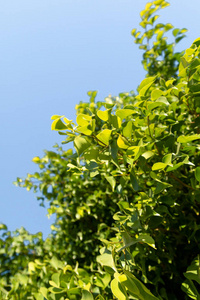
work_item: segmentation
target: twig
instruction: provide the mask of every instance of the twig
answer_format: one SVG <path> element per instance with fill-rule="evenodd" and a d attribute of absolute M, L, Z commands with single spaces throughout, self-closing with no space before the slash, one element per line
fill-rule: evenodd
<path fill-rule="evenodd" d="M 169 178 L 170 177 L 174 179 L 180 183 L 184 186 L 190 189 L 195 190 L 194 188 L 188 185 L 183 182 L 173 174 L 169 174 Z"/>

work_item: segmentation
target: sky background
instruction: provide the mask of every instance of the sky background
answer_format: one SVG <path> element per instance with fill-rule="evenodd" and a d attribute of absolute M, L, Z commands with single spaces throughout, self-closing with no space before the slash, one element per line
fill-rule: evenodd
<path fill-rule="evenodd" d="M 63 137 L 51 131 L 51 116 L 55 114 L 64 115 L 70 119 L 75 119 L 75 105 L 82 101 L 88 101 L 87 90 L 98 90 L 97 100 L 102 100 L 110 94 L 115 97 L 121 92 L 128 92 L 136 89 L 138 85 L 145 75 L 141 64 L 142 52 L 134 42 L 130 33 L 133 28 L 138 27 L 140 22 L 139 13 L 148 1 L 140 0 L 50 0 L 0 0 L 0 116 L 1 120 L 0 133 L 1 174 L 0 187 L 1 194 L 0 201 L 0 222 L 7 224 L 10 231 L 23 226 L 32 233 L 42 231 L 45 238 L 50 231 L 50 225 L 54 219 L 48 220 L 46 209 L 39 206 L 35 194 L 14 186 L 12 182 L 18 177 L 25 177 L 27 173 L 34 173 L 37 169 L 31 160 L 35 156 L 43 156 L 43 149 L 52 150 L 53 144 L 61 142 Z M 178 51 L 182 50 L 190 46 L 194 39 L 200 37 L 199 25 L 200 4 L 199 0 L 170 0 L 171 6 L 161 11 L 159 22 L 170 23 L 179 28 L 187 27 L 189 31 L 186 38 L 179 44 Z"/>

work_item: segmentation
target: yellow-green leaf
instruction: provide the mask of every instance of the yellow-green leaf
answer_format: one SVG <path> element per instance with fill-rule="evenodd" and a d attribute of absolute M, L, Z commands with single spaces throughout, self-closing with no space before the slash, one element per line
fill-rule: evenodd
<path fill-rule="evenodd" d="M 122 119 L 122 120 L 129 116 L 134 114 L 137 113 L 135 110 L 129 109 L 121 109 L 116 111 L 116 115 Z"/>
<path fill-rule="evenodd" d="M 129 146 L 129 144 L 127 140 L 125 139 L 127 138 L 125 138 L 120 135 L 119 136 L 117 140 L 117 144 L 119 148 L 123 149 L 127 149 Z"/>
<path fill-rule="evenodd" d="M 111 289 L 114 296 L 117 297 L 118 300 L 127 300 L 129 299 L 127 295 L 126 290 L 116 278 L 114 278 L 111 282 Z"/>
<path fill-rule="evenodd" d="M 179 136 L 177 140 L 177 142 L 181 143 L 185 143 L 190 142 L 194 140 L 200 139 L 200 134 L 194 134 L 196 135 L 186 136 Z"/>
<path fill-rule="evenodd" d="M 154 100 L 158 99 L 159 97 L 163 95 L 163 91 L 157 88 L 155 90 L 154 88 L 152 92 L 151 93 L 151 99 Z"/>
<path fill-rule="evenodd" d="M 149 77 L 144 79 L 141 83 L 138 90 L 139 90 L 140 97 L 141 96 L 145 96 L 145 95 L 147 91 L 151 86 L 154 82 L 157 76 L 153 76 L 155 77 Z"/>
<path fill-rule="evenodd" d="M 84 114 L 79 114 L 77 117 L 76 121 L 79 126 L 87 126 L 90 122 L 92 119 L 92 117 L 88 115 Z"/>
<path fill-rule="evenodd" d="M 60 120 L 60 116 L 59 118 L 55 119 L 52 124 L 51 126 L 51 130 L 65 130 L 67 129 L 67 125 L 63 123 L 61 119 Z"/>
<path fill-rule="evenodd" d="M 112 176 L 105 176 L 105 177 L 110 184 L 112 188 L 113 192 L 114 191 L 116 183 L 116 181 L 114 177 Z"/>
<path fill-rule="evenodd" d="M 128 138 L 131 138 L 132 134 L 132 121 L 129 121 L 125 127 L 123 129 L 123 135 Z"/>
<path fill-rule="evenodd" d="M 43 296 L 47 299 L 48 299 L 48 292 L 47 288 L 43 287 L 40 287 L 39 291 L 42 295 Z"/>
<path fill-rule="evenodd" d="M 111 110 L 107 110 L 103 111 L 99 110 L 97 111 L 97 115 L 101 120 L 106 121 L 108 120 L 109 116 L 109 111 Z"/>
<path fill-rule="evenodd" d="M 77 131 L 78 131 L 84 134 L 89 136 L 90 135 L 92 134 L 92 130 L 88 127 L 92 127 L 88 125 L 84 126 L 79 126 L 77 127 Z"/>
<path fill-rule="evenodd" d="M 109 144 L 109 141 L 111 133 L 111 130 L 107 129 L 104 130 L 97 135 L 96 137 L 100 143 L 101 145 L 101 143 L 106 146 L 110 145 Z"/>
<path fill-rule="evenodd" d="M 166 163 L 158 162 L 159 163 L 155 163 L 152 167 L 153 172 L 155 170 L 162 170 L 166 168 L 167 166 L 167 164 Z"/>

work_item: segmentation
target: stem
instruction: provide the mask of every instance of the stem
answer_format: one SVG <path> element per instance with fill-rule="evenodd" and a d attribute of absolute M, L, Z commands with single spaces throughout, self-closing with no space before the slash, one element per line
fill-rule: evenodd
<path fill-rule="evenodd" d="M 154 140 L 151 134 L 150 127 L 149 115 L 148 117 L 147 115 L 147 123 L 149 132 L 149 136 L 150 136 L 152 140 Z"/>
<path fill-rule="evenodd" d="M 188 188 L 189 189 L 196 190 L 194 188 L 186 184 L 178 178 L 173 174 L 171 174 L 168 176 L 174 179 L 180 183 L 184 186 Z"/>

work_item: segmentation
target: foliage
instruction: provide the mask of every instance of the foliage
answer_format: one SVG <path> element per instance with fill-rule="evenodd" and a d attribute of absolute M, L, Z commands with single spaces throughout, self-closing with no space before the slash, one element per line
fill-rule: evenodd
<path fill-rule="evenodd" d="M 145 31 L 142 36 L 136 29 L 132 31 L 136 42 L 144 50 L 143 63 L 148 75 L 141 83 L 135 93 L 122 93 L 117 97 L 108 97 L 103 101 L 95 102 L 96 92 L 92 91 L 88 93 L 90 101 L 76 106 L 77 116 L 76 123 L 63 116 L 53 115 L 52 129 L 67 137 L 63 143 L 73 142 L 75 152 L 71 149 L 66 151 L 57 146 L 55 152 L 47 150 L 43 158 L 36 157 L 32 160 L 39 166 L 40 171 L 30 175 L 24 180 L 17 178 L 17 184 L 41 193 L 38 199 L 43 206 L 46 200 L 49 204 L 48 213 L 57 216 L 50 235 L 44 242 L 40 234 L 30 235 L 22 228 L 13 235 L 2 225 L 0 261 L 0 272 L 2 276 L 0 290 L 2 299 L 63 299 L 102 300 L 117 299 L 121 300 L 134 299 L 144 300 L 163 299 L 200 299 L 199 289 L 200 279 L 200 226 L 199 222 L 200 176 L 200 133 L 199 129 L 200 119 L 200 39 L 195 40 L 191 47 L 182 54 L 174 52 L 174 47 L 184 36 L 185 29 L 174 29 L 171 24 L 155 24 L 158 17 L 155 13 L 169 4 L 163 0 L 157 0 L 147 4 L 141 15 L 142 20 L 140 24 Z M 171 29 L 176 42 L 169 44 L 163 34 Z"/>
<path fill-rule="evenodd" d="M 143 34 L 139 31 L 135 29 L 132 30 L 132 34 L 135 38 L 135 43 L 140 45 L 139 48 L 145 51 L 143 55 L 142 63 L 149 76 L 159 75 L 166 80 L 170 78 L 170 77 L 177 78 L 177 74 L 180 57 L 184 54 L 177 52 L 175 54 L 174 49 L 176 44 L 180 42 L 185 36 L 185 32 L 188 30 L 184 28 L 182 29 L 175 28 L 169 23 L 165 24 L 159 23 L 155 23 L 160 16 L 156 14 L 159 9 L 167 7 L 169 3 L 165 1 L 161 1 L 157 0 L 146 4 L 145 8 L 140 14 L 142 20 L 139 25 L 145 30 Z M 165 34 L 173 29 L 172 34 L 175 41 L 171 43 L 168 43 Z"/>

